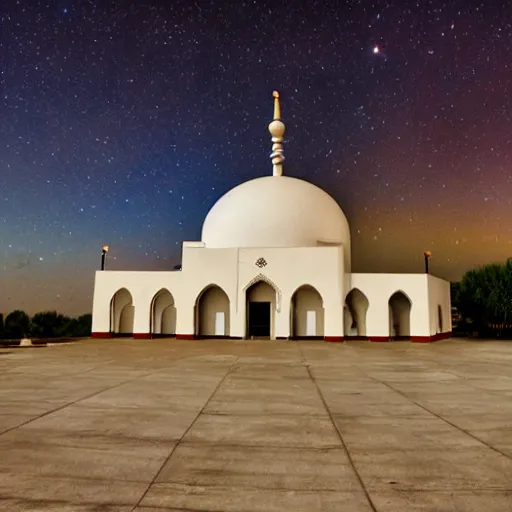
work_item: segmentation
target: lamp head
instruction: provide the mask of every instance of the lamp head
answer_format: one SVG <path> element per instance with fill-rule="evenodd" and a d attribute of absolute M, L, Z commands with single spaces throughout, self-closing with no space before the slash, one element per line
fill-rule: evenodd
<path fill-rule="evenodd" d="M 102 248 L 102 252 L 107 253 L 109 251 L 109 247 L 108 245 L 104 245 Z"/>

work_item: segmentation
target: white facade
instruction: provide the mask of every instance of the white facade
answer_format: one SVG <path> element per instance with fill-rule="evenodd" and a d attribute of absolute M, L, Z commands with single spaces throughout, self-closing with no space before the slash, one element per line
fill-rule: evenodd
<path fill-rule="evenodd" d="M 319 338 L 332 341 L 354 338 L 382 341 L 407 338 L 416 341 L 429 341 L 451 335 L 450 283 L 426 274 L 351 274 L 350 230 L 345 216 L 335 200 L 321 189 L 303 180 L 282 176 L 282 141 L 284 126 L 280 120 L 279 100 L 276 95 L 274 119 L 269 128 L 272 134 L 274 175 L 249 181 L 229 191 L 211 209 L 204 222 L 201 242 L 183 243 L 182 270 L 166 272 L 142 272 L 100 271 L 96 273 L 93 306 L 93 337 L 128 336 L 146 338 L 157 336 L 173 336 L 184 339 L 199 337 L 266 337 L 272 339 L 303 338 Z"/>

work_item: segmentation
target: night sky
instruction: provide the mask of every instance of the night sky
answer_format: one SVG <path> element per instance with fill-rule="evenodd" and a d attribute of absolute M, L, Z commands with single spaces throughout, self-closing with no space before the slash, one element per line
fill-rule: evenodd
<path fill-rule="evenodd" d="M 283 118 L 287 127 L 284 174 L 306 179 L 326 190 L 339 202 L 351 224 L 354 272 L 422 272 L 424 249 L 432 250 L 431 273 L 452 280 L 473 266 L 512 256 L 511 108 L 512 80 L 512 8 L 510 2 L 439 1 L 397 2 L 289 0 L 285 2 L 245 1 L 25 1 L 5 0 L 0 8 L 0 311 L 56 309 L 67 314 L 90 313 L 94 271 L 99 267 L 102 244 L 109 244 L 108 268 L 132 270 L 165 270 L 180 262 L 182 240 L 199 240 L 202 221 L 213 203 L 227 190 L 248 179 L 271 174 L 269 122 L 272 117 L 272 90 L 280 90 Z"/>

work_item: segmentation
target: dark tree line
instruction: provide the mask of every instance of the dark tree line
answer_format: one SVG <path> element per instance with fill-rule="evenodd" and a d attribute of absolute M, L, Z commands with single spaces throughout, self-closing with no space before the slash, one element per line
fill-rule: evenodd
<path fill-rule="evenodd" d="M 452 283 L 451 291 L 452 295 L 452 305 L 458 313 L 458 318 L 456 330 L 462 333 L 469 333 L 487 337 L 512 337 L 512 260 L 508 259 L 505 263 L 493 263 L 466 272 L 459 283 Z"/>
<path fill-rule="evenodd" d="M 82 337 L 87 337 L 91 335 L 92 315 L 88 314 L 73 318 L 60 314 L 55 311 L 41 312 L 36 314 L 31 317 L 23 311 L 16 310 L 8 314 L 4 319 L 3 314 L 0 314 L 0 339 L 43 338 Z"/>

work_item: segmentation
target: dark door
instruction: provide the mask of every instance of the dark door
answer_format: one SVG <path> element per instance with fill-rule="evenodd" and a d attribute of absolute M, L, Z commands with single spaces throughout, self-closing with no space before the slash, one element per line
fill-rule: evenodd
<path fill-rule="evenodd" d="M 270 337 L 271 303 L 269 302 L 249 302 L 248 307 L 249 307 L 248 332 L 249 336 L 260 337 Z"/>

